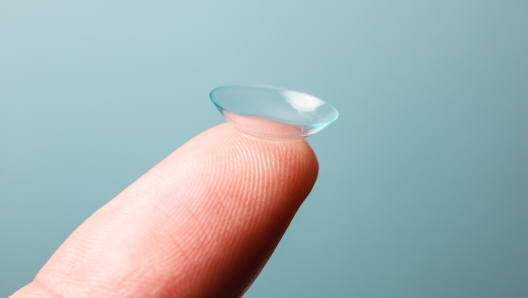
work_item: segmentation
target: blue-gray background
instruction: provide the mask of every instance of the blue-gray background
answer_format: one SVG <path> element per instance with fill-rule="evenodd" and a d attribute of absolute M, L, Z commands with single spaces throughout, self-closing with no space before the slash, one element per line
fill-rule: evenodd
<path fill-rule="evenodd" d="M 310 93 L 335 104 L 342 117 L 325 131 L 309 139 L 320 161 L 320 175 L 316 186 L 247 297 L 528 297 L 528 1 L 36 1 L 0 1 L 0 296 L 4 297 L 29 281 L 71 231 L 89 215 L 193 135 L 224 121 L 207 98 L 209 90 L 225 83 L 257 83 L 278 85 Z"/>

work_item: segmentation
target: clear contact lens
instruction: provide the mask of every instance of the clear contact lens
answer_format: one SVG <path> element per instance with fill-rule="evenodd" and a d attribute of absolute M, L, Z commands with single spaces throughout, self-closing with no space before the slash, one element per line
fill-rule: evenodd
<path fill-rule="evenodd" d="M 333 122 L 338 118 L 338 112 L 333 106 L 316 97 L 300 92 L 272 86 L 252 85 L 228 85 L 213 89 L 210 94 L 211 100 L 226 119 L 242 132 L 254 136 L 267 139 L 282 140 L 304 138 L 320 131 Z"/>

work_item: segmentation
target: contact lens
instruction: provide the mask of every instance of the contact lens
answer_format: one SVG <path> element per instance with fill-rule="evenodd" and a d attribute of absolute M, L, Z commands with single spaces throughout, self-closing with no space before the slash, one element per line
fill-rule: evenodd
<path fill-rule="evenodd" d="M 299 139 L 307 137 L 322 130 L 338 118 L 338 112 L 333 106 L 314 96 L 304 93 L 273 86 L 253 85 L 227 85 L 213 89 L 210 94 L 210 98 L 222 115 L 239 130 L 249 135 L 261 138 L 277 140 Z"/>

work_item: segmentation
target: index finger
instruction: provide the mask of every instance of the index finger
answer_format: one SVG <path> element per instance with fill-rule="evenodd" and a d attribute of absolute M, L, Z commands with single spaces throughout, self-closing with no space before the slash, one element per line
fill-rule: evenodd
<path fill-rule="evenodd" d="M 223 124 L 204 132 L 187 143 L 161 162 L 85 221 L 61 246 L 30 284 L 15 293 L 14 297 L 239 297 L 256 277 L 273 251 L 299 207 L 310 191 L 317 177 L 318 165 L 314 153 L 304 140 L 286 141 L 274 141 L 248 138 L 228 124 Z"/>

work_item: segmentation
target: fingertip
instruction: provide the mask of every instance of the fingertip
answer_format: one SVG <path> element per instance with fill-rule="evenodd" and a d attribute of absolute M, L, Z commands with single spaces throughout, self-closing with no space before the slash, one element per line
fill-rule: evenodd
<path fill-rule="evenodd" d="M 60 248 L 36 277 L 36 282 L 58 296 L 68 293 L 80 297 L 92 295 L 123 297 L 138 297 L 155 291 L 157 297 L 230 297 L 240 295 L 256 277 L 275 248 L 296 212 L 311 190 L 317 178 L 318 168 L 317 157 L 305 140 L 273 141 L 246 136 L 229 124 L 223 124 L 208 130 L 189 141 L 153 168 L 81 225 Z"/>

